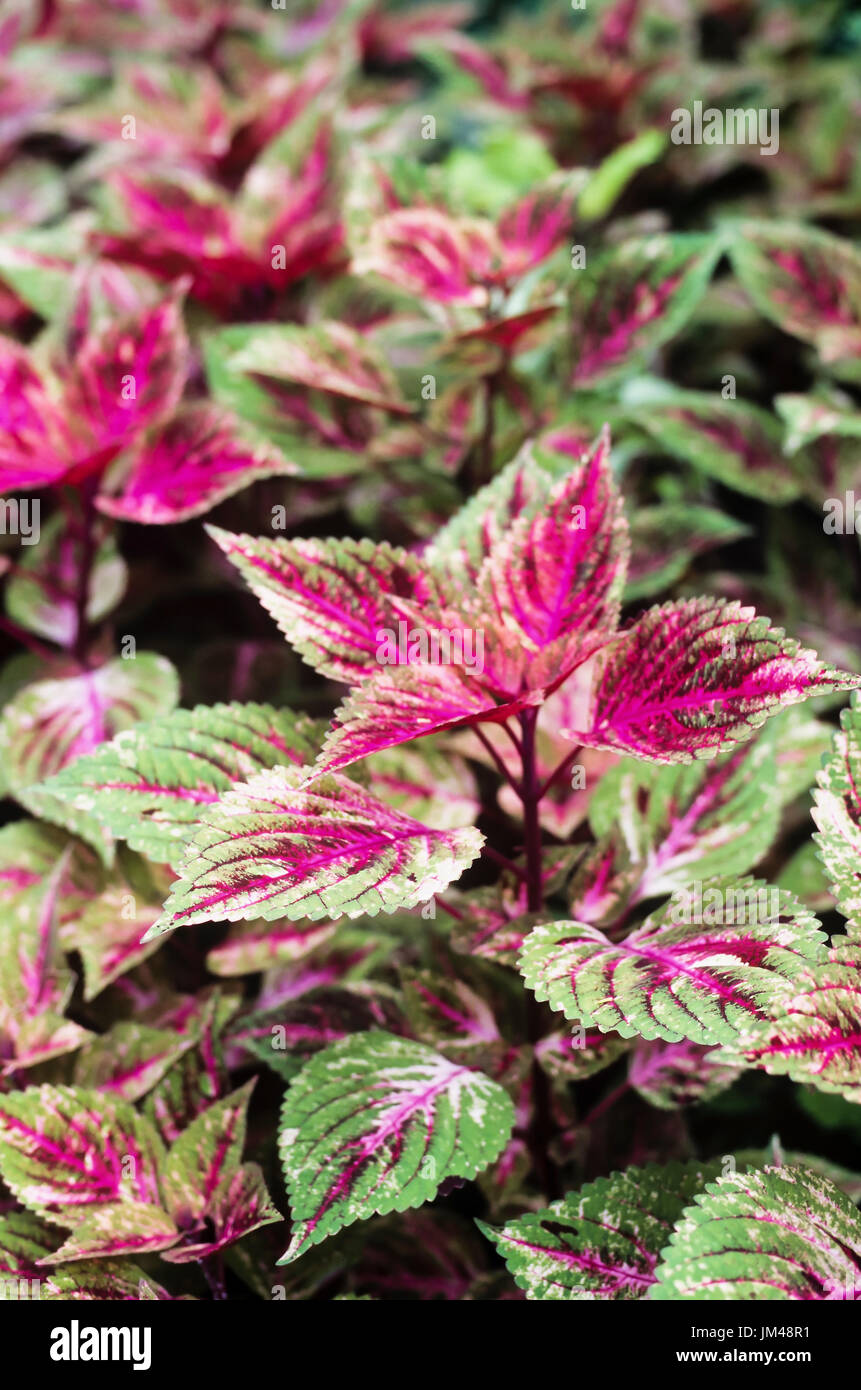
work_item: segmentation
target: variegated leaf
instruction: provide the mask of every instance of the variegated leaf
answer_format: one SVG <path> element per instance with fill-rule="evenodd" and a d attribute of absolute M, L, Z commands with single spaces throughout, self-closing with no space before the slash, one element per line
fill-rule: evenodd
<path fill-rule="evenodd" d="M 647 610 L 607 651 L 598 654 L 591 716 L 585 728 L 567 734 L 577 742 L 613 749 L 658 762 L 685 762 L 713 756 L 722 748 L 744 740 L 780 709 L 815 695 L 853 689 L 861 686 L 861 677 L 825 666 L 810 652 L 742 604 L 711 598 L 686 599 Z"/>
<path fill-rule="evenodd" d="M 95 669 L 57 679 L 41 680 L 25 687 L 7 704 L 0 719 L 0 737 L 7 751 L 6 773 L 12 794 L 31 812 L 80 833 L 98 846 L 106 837 L 88 813 L 78 811 L 38 785 L 77 758 L 138 721 L 170 711 L 178 699 L 178 678 L 168 660 L 150 653 L 140 653 L 132 660 L 115 659 Z"/>
<path fill-rule="evenodd" d="M 180 863 L 191 828 L 199 823 L 203 810 L 217 802 L 233 783 L 245 781 L 263 769 L 282 764 L 300 764 L 313 759 L 318 746 L 313 720 L 265 705 L 232 703 L 171 712 L 164 717 L 135 724 L 89 755 L 76 759 L 46 784 L 45 791 L 98 820 L 107 829 L 153 860 Z"/>
<path fill-rule="evenodd" d="M 210 532 L 300 655 L 322 674 L 351 685 L 380 671 L 377 655 L 383 629 L 397 629 L 399 599 L 425 600 L 432 591 L 415 558 L 385 542 L 255 539 L 210 528 Z"/>
<path fill-rule="evenodd" d="M 668 907 L 650 917 L 621 941 L 613 941 L 598 929 L 572 921 L 538 926 L 527 938 L 519 961 L 522 975 L 537 997 L 570 1019 L 623 1035 L 677 1042 L 685 1039 L 704 1045 L 733 1042 L 749 1022 L 772 1016 L 796 990 L 807 966 L 824 960 L 823 935 L 814 916 L 789 895 L 751 880 L 717 880 L 682 890 Z"/>
<path fill-rule="evenodd" d="M 153 1127 L 127 1102 L 96 1091 L 47 1084 L 0 1096 L 0 1174 L 9 1188 L 28 1209 L 64 1227 L 75 1228 L 95 1211 L 125 1203 L 159 1204 L 157 1172 L 165 1152 Z"/>
<path fill-rule="evenodd" d="M 608 771 L 597 785 L 589 803 L 589 823 L 599 840 L 617 825 L 634 872 L 632 893 L 626 905 L 673 891 L 690 881 L 694 870 L 703 879 L 720 875 L 741 874 L 753 867 L 768 850 L 778 831 L 780 805 L 775 795 L 776 761 L 773 742 L 767 730 L 752 744 L 734 748 L 711 761 L 685 765 L 657 766 L 626 758 Z"/>
<path fill-rule="evenodd" d="M 228 792 L 216 806 L 202 816 L 202 829 L 195 834 L 163 916 L 149 936 L 195 922 L 287 917 L 291 919 L 373 915 L 423 903 L 456 879 L 478 854 L 484 837 L 475 828 L 435 831 L 385 806 L 346 778 L 321 778 L 305 789 L 297 785 L 302 774 L 275 768 Z"/>
<path fill-rule="evenodd" d="M 802 1167 L 772 1167 L 719 1177 L 696 1196 L 675 1227 L 648 1297 L 660 1301 L 858 1300 L 861 1289 L 861 1222 L 856 1206 L 827 1178 Z"/>
<path fill-rule="evenodd" d="M 505 1091 L 482 1074 L 451 1062 L 424 1046 L 378 1031 L 344 1039 L 314 1056 L 291 1085 L 283 1107 L 279 1144 L 294 1222 L 291 1244 L 281 1262 L 286 1264 L 344 1226 L 372 1215 L 419 1206 L 434 1196 L 447 1177 L 473 1178 L 500 1154 L 514 1124 L 514 1109 Z"/>
<path fill-rule="evenodd" d="M 794 989 L 769 1018 L 757 1020 L 752 1017 L 722 1054 L 729 1063 L 754 1066 L 774 1075 L 787 1075 L 797 1082 L 810 1084 L 823 1091 L 840 1094 L 853 1103 L 861 1104 L 861 948 L 854 942 L 838 936 L 829 949 L 825 961 L 812 963 L 797 976 Z"/>
<path fill-rule="evenodd" d="M 532 1301 L 609 1300 L 637 1300 L 649 1295 L 663 1248 L 686 1205 L 716 1171 L 717 1165 L 692 1163 L 636 1168 L 596 1180 L 542 1210 L 521 1216 L 496 1229 L 478 1221 L 479 1227 L 496 1246 L 517 1283 Z"/>
<path fill-rule="evenodd" d="M 861 700 L 853 695 L 852 707 L 842 711 L 840 731 L 834 737 L 832 754 L 819 774 L 812 815 L 820 833 L 814 837 L 840 911 L 848 918 L 858 918 L 861 913 Z"/>
<path fill-rule="evenodd" d="M 574 277 L 571 324 L 575 364 L 571 383 L 580 389 L 603 383 L 640 365 L 649 353 L 675 335 L 690 316 L 703 293 L 722 250 L 719 240 L 709 236 L 678 234 L 670 236 L 661 234 L 624 242 Z"/>

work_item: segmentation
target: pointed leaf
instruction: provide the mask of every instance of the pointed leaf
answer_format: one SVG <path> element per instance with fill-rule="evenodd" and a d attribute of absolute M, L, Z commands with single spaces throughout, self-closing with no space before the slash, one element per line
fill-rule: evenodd
<path fill-rule="evenodd" d="M 181 862 L 190 828 L 198 824 L 203 810 L 216 802 L 236 782 L 244 781 L 266 767 L 311 761 L 318 748 L 313 721 L 287 710 L 277 711 L 269 705 L 235 703 L 173 711 L 163 717 L 138 723 L 95 751 L 72 762 L 45 785 L 45 791 L 94 817 L 114 834 L 154 861 Z"/>
<path fill-rule="evenodd" d="M 737 276 L 759 310 L 785 331 L 815 345 L 825 363 L 856 357 L 861 349 L 861 254 L 851 242 L 814 227 L 770 222 L 742 222 L 727 246 Z"/>
<path fill-rule="evenodd" d="M 61 516 L 55 516 L 41 529 L 40 544 L 31 548 L 22 547 L 16 567 L 7 584 L 5 592 L 6 612 L 16 623 L 67 648 L 73 645 L 78 634 L 77 607 L 83 557 L 83 537 L 74 529 L 66 526 Z M 127 572 L 109 522 L 93 528 L 91 542 L 95 549 L 87 591 L 86 617 L 88 622 L 96 623 L 114 608 L 122 597 L 126 586 Z"/>
<path fill-rule="evenodd" d="M 153 434 L 130 464 L 110 477 L 96 504 L 105 515 L 143 524 L 171 524 L 204 514 L 218 504 L 259 479 L 295 475 L 299 469 L 271 445 L 244 436 L 237 420 L 228 412 L 208 402 L 196 402 L 178 411 Z"/>
<path fill-rule="evenodd" d="M 518 518 L 494 546 L 478 577 L 479 601 L 529 654 L 540 654 L 549 676 L 603 631 L 609 633 L 616 628 L 627 560 L 627 525 L 608 465 L 609 436 L 605 431 L 585 466 L 573 471 L 554 486 L 543 505 L 529 515 Z"/>
<path fill-rule="evenodd" d="M 164 1251 L 176 1243 L 180 1235 L 169 1215 L 157 1206 L 136 1202 L 123 1202 L 103 1205 L 89 1214 L 77 1226 L 60 1248 L 47 1257 L 46 1262 L 54 1263 Z"/>
<path fill-rule="evenodd" d="M 677 1043 L 653 1042 L 639 1042 L 631 1057 L 629 1068 L 629 1082 L 633 1089 L 651 1104 L 659 1109 L 672 1110 L 682 1106 L 710 1100 L 731 1085 L 741 1073 L 743 1067 L 726 1060 L 722 1048 L 703 1048 L 687 1041 Z"/>
<path fill-rule="evenodd" d="M 653 1284 L 662 1248 L 687 1204 L 715 1171 L 716 1165 L 694 1163 L 636 1168 L 597 1179 L 542 1210 L 519 1217 L 496 1229 L 478 1221 L 479 1228 L 495 1245 L 517 1283 L 531 1300 L 556 1301 L 608 1299 L 628 1300 L 645 1298 Z"/>
<path fill-rule="evenodd" d="M 481 1074 L 450 1062 L 424 1046 L 379 1031 L 344 1039 L 312 1058 L 291 1085 L 284 1103 L 279 1144 L 294 1222 L 292 1242 L 281 1263 L 287 1263 L 344 1226 L 372 1215 L 419 1206 L 434 1196 L 441 1182 L 450 1177 L 472 1178 L 499 1155 L 515 1122 L 513 1108 L 505 1090 Z"/>
<path fill-rule="evenodd" d="M 4 947 L 0 957 L 0 1053 L 4 1072 L 32 1066 L 78 1048 L 92 1036 L 87 1031 L 63 1015 L 74 985 L 74 976 L 66 967 L 59 945 L 59 891 L 67 873 L 68 852 L 45 881 L 20 890 L 5 907 Z"/>
<path fill-rule="evenodd" d="M 408 293 L 442 303 L 460 303 L 480 306 L 487 303 L 487 287 L 501 261 L 501 246 L 490 223 L 478 220 L 456 219 L 434 207 L 399 208 L 371 223 L 366 242 L 353 262 L 352 271 L 358 275 L 373 274 L 382 277 Z"/>
<path fill-rule="evenodd" d="M 307 788 L 296 787 L 301 774 L 279 769 L 263 773 L 227 794 L 217 806 L 202 815 L 202 827 L 193 840 L 163 917 L 149 935 L 195 922 L 286 917 L 290 919 L 372 915 L 425 902 L 459 876 L 479 853 L 484 838 L 475 828 L 435 831 L 385 806 L 347 778 L 320 778 Z"/>
<path fill-rule="evenodd" d="M 771 413 L 742 400 L 724 400 L 707 392 L 669 392 L 653 405 L 637 409 L 637 422 L 653 436 L 660 450 L 679 458 L 723 484 L 743 493 L 775 503 L 789 502 L 801 494 L 802 482 L 782 453 L 783 431 Z"/>
<path fill-rule="evenodd" d="M 684 600 L 650 609 L 598 659 L 590 726 L 567 736 L 595 747 L 614 749 L 659 762 L 688 762 L 696 758 L 712 756 L 726 745 L 743 741 L 779 709 L 814 695 L 857 688 L 861 678 L 823 665 L 814 654 L 741 604 L 706 597 Z"/>
<path fill-rule="evenodd" d="M 801 973 L 791 994 L 767 1020 L 750 1020 L 723 1054 L 729 1063 L 758 1067 L 773 1075 L 786 1075 L 799 1082 L 814 1085 L 818 1090 L 840 1094 L 856 1104 L 861 1103 L 861 950 L 856 943 L 836 937 L 825 962 Z"/>
<path fill-rule="evenodd" d="M 351 684 L 378 672 L 379 630 L 396 627 L 400 614 L 395 602 L 402 598 L 421 602 L 429 595 L 429 586 L 416 560 L 401 549 L 369 541 L 259 540 L 210 528 L 210 533 L 238 569 L 286 637 L 305 660 L 322 674 Z"/>
<path fill-rule="evenodd" d="M 0 1276 L 3 1280 L 5 1299 L 12 1299 L 11 1282 L 26 1281 L 27 1288 L 18 1290 L 18 1299 L 37 1296 L 40 1301 L 139 1301 L 142 1271 L 128 1260 L 101 1259 L 92 1263 L 81 1262 L 55 1269 L 40 1264 L 40 1260 L 51 1255 L 57 1244 L 57 1234 L 28 1212 L 12 1212 L 0 1219 Z M 38 1295 L 30 1287 L 30 1281 L 39 1280 Z"/>
<path fill-rule="evenodd" d="M 256 1164 L 251 1163 L 243 1165 L 233 1173 L 226 1173 L 211 1197 L 207 1214 L 207 1222 L 214 1232 L 214 1239 L 195 1241 L 187 1235 L 183 1244 L 163 1253 L 163 1258 L 170 1263 L 186 1263 L 200 1260 L 223 1249 L 263 1226 L 284 1220 L 270 1199 L 262 1172 Z"/>
<path fill-rule="evenodd" d="M 652 915 L 621 942 L 613 942 L 598 929 L 570 921 L 538 926 L 525 941 L 519 966 L 529 988 L 567 1018 L 623 1035 L 677 1042 L 685 1038 L 703 1045 L 732 1042 L 749 1021 L 769 1016 L 794 992 L 807 964 L 824 959 L 823 936 L 813 915 L 788 895 L 751 880 L 717 880 L 702 886 L 702 909 L 695 907 L 696 895 Z"/>
<path fill-rule="evenodd" d="M 572 295 L 572 324 L 575 365 L 571 384 L 580 388 L 607 381 L 642 364 L 649 353 L 675 335 L 689 317 L 704 292 L 722 248 L 717 238 L 690 234 L 660 235 L 627 241 L 576 275 Z"/>
<path fill-rule="evenodd" d="M 118 1096 L 125 1100 L 136 1101 L 152 1089 L 181 1055 L 193 1045 L 195 1039 L 164 1029 L 151 1028 L 138 1022 L 120 1022 L 114 1024 L 107 1033 L 89 1043 L 77 1057 L 74 1080 L 76 1085 Z"/>
<path fill-rule="evenodd" d="M 861 1223 L 856 1206 L 828 1178 L 799 1167 L 770 1167 L 721 1177 L 707 1184 L 679 1221 L 656 1273 L 657 1282 L 648 1294 L 652 1300 L 741 1300 L 856 1300 L 858 1295 L 861 1254 Z"/>
<path fill-rule="evenodd" d="M 501 697 L 457 665 L 416 664 L 383 667 L 378 675 L 365 680 L 361 687 L 345 699 L 336 712 L 332 728 L 326 738 L 316 766 L 318 773 L 334 772 L 368 755 L 413 739 L 463 725 L 487 721 L 501 722 L 521 709 L 541 703 L 545 692 L 541 689 L 526 692 L 512 699 Z"/>
<path fill-rule="evenodd" d="M 118 658 L 90 671 L 60 679 L 39 681 L 24 688 L 4 709 L 0 726 L 9 764 L 9 780 L 13 791 L 27 794 L 32 787 L 118 732 L 141 720 L 169 710 L 178 699 L 178 679 L 168 660 L 150 653 L 140 653 L 133 659 Z"/>
<path fill-rule="evenodd" d="M 181 1229 L 190 1229 L 198 1226 L 207 1213 L 214 1193 L 224 1178 L 230 1178 L 239 1170 L 245 1139 L 248 1103 L 254 1084 L 253 1080 L 230 1095 L 210 1106 L 197 1116 L 172 1145 L 162 1172 L 162 1189 L 167 1207 Z"/>

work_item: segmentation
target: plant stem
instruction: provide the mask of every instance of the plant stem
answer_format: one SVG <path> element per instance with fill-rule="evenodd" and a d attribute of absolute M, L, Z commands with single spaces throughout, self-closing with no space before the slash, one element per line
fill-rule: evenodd
<path fill-rule="evenodd" d="M 200 1266 L 212 1293 L 213 1301 L 224 1301 L 227 1297 L 225 1285 L 223 1256 L 220 1251 L 200 1259 Z"/>
<path fill-rule="evenodd" d="M 465 920 L 464 914 L 451 906 L 439 895 L 434 895 L 434 902 L 439 906 L 455 920 L 462 922 Z"/>
<path fill-rule="evenodd" d="M 549 1153 L 549 1145 L 554 1133 L 551 1092 L 549 1079 L 535 1053 L 534 1046 L 545 1033 L 545 1020 L 542 1007 L 531 995 L 528 1002 L 528 1024 L 529 1040 L 534 1045 L 531 1076 L 533 1107 L 526 1140 L 537 1179 L 548 1201 L 562 1195 L 558 1170 Z M 523 795 L 527 896 L 529 912 L 539 912 L 543 904 L 542 864 L 542 846 L 539 816 L 540 791 L 537 774 L 535 740 L 538 712 L 534 707 L 520 713 L 523 771 Z"/>
<path fill-rule="evenodd" d="M 490 755 L 504 779 L 522 800 L 523 794 L 520 786 L 512 776 L 496 748 L 477 724 L 472 730 Z"/>
<path fill-rule="evenodd" d="M 522 734 L 522 759 L 523 763 L 522 794 L 524 813 L 525 847 L 527 886 L 527 905 L 530 912 L 539 912 L 543 904 L 541 837 L 539 817 L 539 803 L 541 794 L 538 782 L 535 745 L 535 733 L 538 711 L 534 707 L 521 712 L 520 719 Z"/>
<path fill-rule="evenodd" d="M 482 847 L 482 852 L 486 855 L 502 868 L 517 875 L 521 880 L 525 881 L 526 877 L 526 871 L 505 855 L 498 851 L 486 842 Z"/>
<path fill-rule="evenodd" d="M 10 619 L 0 616 L 0 631 L 4 632 L 21 643 L 36 656 L 45 661 L 49 662 L 56 658 L 56 653 L 41 643 L 29 632 Z"/>
<path fill-rule="evenodd" d="M 483 379 L 484 414 L 482 435 L 479 442 L 476 486 L 483 486 L 491 480 L 493 473 L 495 423 L 495 400 L 497 385 L 497 373 L 492 373 Z"/>
<path fill-rule="evenodd" d="M 82 489 L 81 556 L 76 598 L 76 611 L 77 623 L 73 655 L 82 666 L 86 664 L 87 651 L 90 635 L 90 627 L 87 615 L 90 591 L 90 583 L 96 555 L 95 527 L 97 518 L 94 502 L 95 498 L 95 483 L 87 482 Z"/>
<path fill-rule="evenodd" d="M 624 1095 L 629 1088 L 630 1082 L 626 1078 L 609 1092 L 595 1105 L 582 1122 L 583 1127 L 591 1125 Z"/>
<path fill-rule="evenodd" d="M 582 746 L 578 746 L 560 762 L 541 787 L 539 793 L 539 799 L 546 795 L 550 789 L 565 773 L 575 762 L 582 750 Z"/>

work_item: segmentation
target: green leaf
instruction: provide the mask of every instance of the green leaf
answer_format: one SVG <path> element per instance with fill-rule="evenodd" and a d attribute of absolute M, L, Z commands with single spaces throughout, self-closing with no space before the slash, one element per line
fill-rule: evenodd
<path fill-rule="evenodd" d="M 829 949 L 824 962 L 814 963 L 798 975 L 795 988 L 770 1018 L 758 1021 L 751 1018 L 723 1053 L 727 1060 L 763 1069 L 771 1075 L 786 1075 L 798 1082 L 811 1084 L 826 1092 L 838 1093 L 861 1105 L 861 1046 L 859 1042 L 859 1021 L 861 1017 L 861 947 L 857 942 L 838 936 Z"/>
<path fill-rule="evenodd" d="M 750 528 L 714 508 L 680 501 L 670 501 L 649 507 L 631 508 L 630 529 L 632 553 L 624 596 L 626 602 L 651 597 L 668 589 L 684 576 L 694 558 L 709 550 L 731 544 L 749 534 Z"/>
<path fill-rule="evenodd" d="M 612 941 L 597 928 L 566 921 L 539 926 L 527 936 L 520 959 L 521 973 L 537 998 L 572 1020 L 622 1034 L 672 1042 L 686 1039 L 704 1045 L 733 1041 L 749 1020 L 770 1016 L 790 994 L 806 964 L 824 960 L 823 936 L 815 916 L 789 895 L 752 879 L 725 880 L 690 886 L 621 941 Z"/>
<path fill-rule="evenodd" d="M 75 1085 L 95 1089 L 132 1101 L 138 1100 L 156 1085 L 178 1058 L 194 1044 L 194 1038 L 166 1029 L 152 1028 L 134 1021 L 114 1023 L 109 1031 L 96 1039 L 83 1049 L 76 1060 Z"/>
<path fill-rule="evenodd" d="M 319 749 L 315 722 L 289 710 L 277 710 L 269 705 L 233 703 L 175 711 L 161 718 L 144 721 L 66 767 L 43 786 L 46 791 L 93 818 L 153 861 L 181 863 L 191 828 L 199 823 L 203 810 L 214 803 L 236 782 L 244 782 L 261 770 L 281 764 L 311 762 Z"/>
<path fill-rule="evenodd" d="M 813 818 L 820 832 L 814 836 L 833 893 L 843 916 L 854 918 L 861 914 L 861 698 L 853 696 L 852 707 L 841 712 L 841 730 L 834 737 L 832 755 L 820 773 L 814 799 Z"/>
<path fill-rule="evenodd" d="M 719 239 L 712 236 L 662 233 L 625 241 L 575 273 L 571 297 L 571 332 L 576 361 L 571 384 L 580 390 L 607 383 L 643 365 L 649 355 L 679 332 L 702 297 L 722 249 Z"/>
<path fill-rule="evenodd" d="M 156 1205 L 133 1202 L 123 1202 L 103 1206 L 86 1216 L 59 1249 L 50 1256 L 51 1261 L 57 1263 L 106 1256 L 114 1257 L 129 1254 L 142 1254 L 166 1250 L 177 1242 L 180 1233 L 170 1216 Z"/>
<path fill-rule="evenodd" d="M 196 1225 L 206 1213 L 210 1196 L 224 1177 L 232 1177 L 239 1168 L 245 1141 L 248 1103 L 254 1084 L 252 1080 L 225 1098 L 206 1108 L 183 1132 L 170 1148 L 163 1172 L 162 1187 L 168 1209 L 182 1227 Z"/>
<path fill-rule="evenodd" d="M 448 1177 L 473 1178 L 501 1154 L 514 1125 L 514 1108 L 504 1089 L 482 1074 L 455 1064 L 422 1045 L 378 1031 L 346 1038 L 312 1057 L 291 1085 L 283 1106 L 279 1145 L 295 1225 L 290 1247 L 279 1263 L 287 1263 L 342 1227 L 372 1215 L 415 1208 L 434 1197 L 440 1184 Z"/>
<path fill-rule="evenodd" d="M 168 712 L 177 703 L 179 688 L 177 673 L 166 659 L 151 653 L 139 653 L 132 659 L 117 658 L 100 667 L 74 675 L 38 681 L 21 689 L 6 706 L 0 719 L 0 738 L 5 750 L 5 772 L 10 793 L 32 813 L 83 836 L 107 861 L 110 839 L 89 813 L 69 805 L 40 784 L 59 770 L 138 721 Z"/>
<path fill-rule="evenodd" d="M 645 1298 L 653 1284 L 661 1250 L 687 1204 L 717 1170 L 718 1164 L 671 1164 L 666 1166 L 652 1165 L 600 1178 L 539 1211 L 523 1215 L 496 1229 L 479 1220 L 478 1226 L 495 1245 L 516 1282 L 530 1300 L 550 1301 L 591 1300 L 635 1300 Z"/>
<path fill-rule="evenodd" d="M 699 471 L 740 492 L 775 503 L 789 502 L 801 494 L 801 479 L 783 455 L 783 429 L 771 413 L 740 399 L 723 399 L 717 393 L 665 390 L 654 404 L 641 406 L 636 413 L 636 423 L 651 434 L 660 450 L 683 460 Z"/>
<path fill-rule="evenodd" d="M 56 515 L 43 527 L 39 545 L 22 548 L 5 590 L 6 612 L 11 619 L 28 630 L 68 648 L 76 640 L 78 623 L 77 602 L 84 546 L 80 534 L 68 526 L 65 516 Z M 86 616 L 89 623 L 95 623 L 107 615 L 123 597 L 127 580 L 127 568 L 118 551 L 116 535 L 110 524 L 100 519 L 94 526 L 95 551 L 88 582 Z"/>
<path fill-rule="evenodd" d="M 779 826 L 779 806 L 773 792 L 777 774 L 773 741 L 767 731 L 753 742 L 729 750 L 708 763 L 656 766 L 634 759 L 624 759 L 603 776 L 592 796 L 589 809 L 590 826 L 599 840 L 618 825 L 632 865 L 640 866 L 634 901 L 668 893 L 688 883 L 695 873 L 702 879 L 744 873 L 756 864 L 772 844 Z"/>
<path fill-rule="evenodd" d="M 857 1300 L 861 1288 L 861 1218 L 855 1205 L 826 1177 L 798 1167 L 767 1168 L 720 1177 L 697 1196 L 678 1223 L 656 1273 L 657 1282 L 648 1296 L 655 1301 Z"/>

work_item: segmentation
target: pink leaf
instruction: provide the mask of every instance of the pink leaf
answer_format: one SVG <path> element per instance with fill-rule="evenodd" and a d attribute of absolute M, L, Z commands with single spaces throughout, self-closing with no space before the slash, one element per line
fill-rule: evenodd
<path fill-rule="evenodd" d="M 437 832 L 393 810 L 344 777 L 319 779 L 309 789 L 296 786 L 302 771 L 278 767 L 228 792 L 216 807 L 203 810 L 200 830 L 194 838 L 164 914 L 149 936 L 194 922 L 279 917 L 318 919 L 374 915 L 425 902 L 463 872 L 479 852 L 483 837 L 473 828 Z"/>
<path fill-rule="evenodd" d="M 380 643 L 379 630 L 395 626 L 398 618 L 397 599 L 404 598 L 421 602 L 430 595 L 431 585 L 412 556 L 388 544 L 365 541 L 255 539 L 209 527 L 210 533 L 239 571 L 290 642 L 313 667 L 333 679 L 354 683 L 380 671 L 376 656 Z"/>
<path fill-rule="evenodd" d="M 413 665 L 384 667 L 378 675 L 368 680 L 338 708 L 315 770 L 315 774 L 339 770 L 370 754 L 412 739 L 463 725 L 489 721 L 503 721 L 520 710 L 541 703 L 543 690 L 527 692 L 513 699 L 501 700 L 474 679 L 466 677 L 457 665 Z"/>
<path fill-rule="evenodd" d="M 481 306 L 487 302 L 487 286 L 501 260 L 501 249 L 490 224 L 477 221 L 457 220 L 434 207 L 400 208 L 372 223 L 367 244 L 354 261 L 353 269 L 358 274 L 376 273 L 409 293 L 443 303 L 456 302 Z"/>
<path fill-rule="evenodd" d="M 478 577 L 479 600 L 494 617 L 498 629 L 506 630 L 530 655 L 542 657 L 538 664 L 549 683 L 565 673 L 616 627 L 627 562 L 627 527 L 608 465 L 609 437 L 606 430 L 588 462 L 556 484 L 539 510 L 518 518 L 493 548 Z"/>
<path fill-rule="evenodd" d="M 109 495 L 101 494 L 97 504 L 101 511 L 116 518 L 150 524 L 170 524 L 203 514 L 235 492 L 260 479 L 280 475 L 293 475 L 299 470 L 269 444 L 243 439 L 238 423 L 231 414 L 208 402 L 195 402 L 176 413 L 141 448 L 115 493 L 113 479 L 108 482 Z"/>
<path fill-rule="evenodd" d="M 861 687 L 861 678 L 823 665 L 814 654 L 741 604 L 706 597 L 682 600 L 650 609 L 606 652 L 598 655 L 590 721 L 586 728 L 566 735 L 594 747 L 619 750 L 659 762 L 685 762 L 715 755 L 721 748 L 749 737 L 770 714 L 813 695 Z"/>

